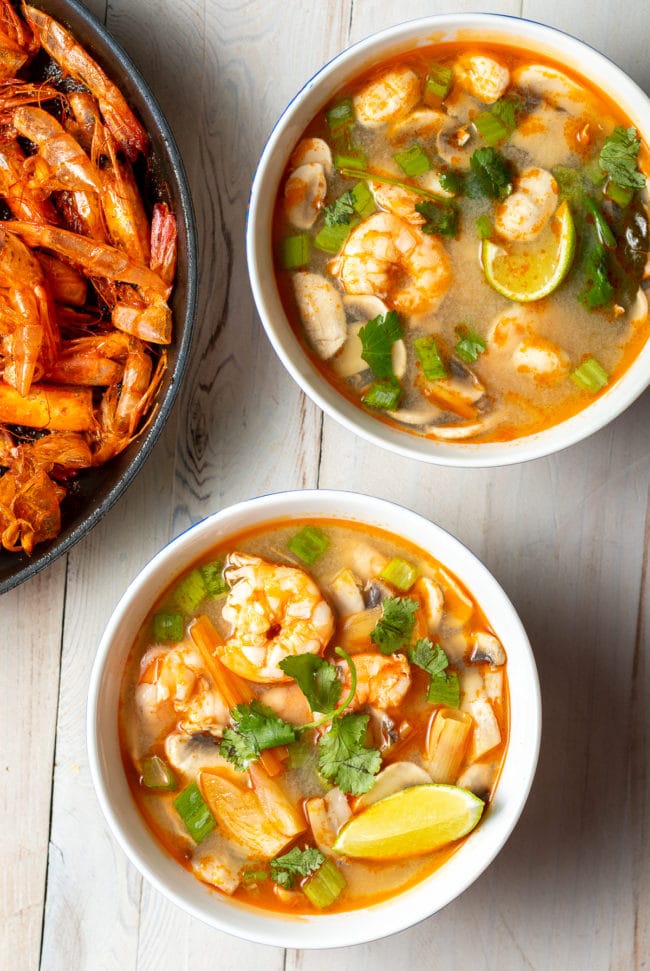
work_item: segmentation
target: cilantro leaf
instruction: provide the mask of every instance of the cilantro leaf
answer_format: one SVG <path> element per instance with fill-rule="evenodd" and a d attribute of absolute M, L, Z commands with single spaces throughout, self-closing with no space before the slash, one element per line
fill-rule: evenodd
<path fill-rule="evenodd" d="M 295 728 L 278 716 L 268 707 L 254 699 L 249 703 L 238 705 L 230 712 L 234 727 L 225 730 L 220 748 L 220 754 L 233 763 L 238 770 L 244 771 L 252 761 L 255 761 L 263 750 L 295 741 L 297 736 Z"/>
<path fill-rule="evenodd" d="M 492 147 L 486 147 L 475 150 L 470 158 L 470 174 L 466 181 L 466 194 L 472 198 L 476 198 L 484 196 L 495 199 L 505 199 L 512 191 L 512 172 L 509 162 Z"/>
<path fill-rule="evenodd" d="M 391 310 L 386 315 L 380 315 L 369 321 L 359 330 L 358 335 L 362 345 L 361 357 L 368 365 L 377 377 L 393 378 L 392 353 L 392 344 L 403 336 L 403 331 L 397 313 Z"/>
<path fill-rule="evenodd" d="M 645 175 L 637 169 L 637 159 L 641 145 L 636 129 L 632 126 L 626 129 L 621 126 L 617 126 L 609 137 L 605 140 L 599 156 L 599 163 L 602 170 L 620 187 L 632 189 L 643 189 L 646 183 Z"/>
<path fill-rule="evenodd" d="M 294 679 L 307 699 L 312 711 L 319 712 L 333 712 L 340 697 L 342 687 L 336 667 L 317 655 L 311 654 L 302 654 L 288 657 L 279 662 L 279 667 L 290 677 Z"/>
<path fill-rule="evenodd" d="M 385 598 L 382 607 L 382 616 L 369 636 L 381 653 L 387 655 L 398 651 L 410 642 L 411 637 L 415 623 L 415 614 L 418 608 L 418 602 L 413 598 Z"/>
<path fill-rule="evenodd" d="M 323 212 L 325 225 L 329 227 L 345 224 L 349 224 L 355 211 L 354 206 L 354 198 L 350 189 L 348 190 L 331 204 L 324 207 Z"/>
<path fill-rule="evenodd" d="M 439 179 L 441 187 L 446 191 L 458 195 L 463 195 L 465 188 L 465 182 L 463 174 L 458 171 L 453 170 L 451 171 L 444 171 L 440 173 Z"/>
<path fill-rule="evenodd" d="M 445 237 L 455 237 L 458 229 L 458 209 L 451 203 L 443 203 L 439 204 L 432 201 L 424 201 L 415 204 L 415 210 L 426 219 L 421 228 L 424 233 L 430 235 L 439 235 Z"/>
<path fill-rule="evenodd" d="M 512 134 L 516 128 L 517 120 L 517 112 L 521 109 L 522 105 L 521 101 L 516 95 L 509 95 L 493 103 L 490 110 L 502 123 L 506 129 L 508 134 Z"/>
<path fill-rule="evenodd" d="M 466 363 L 474 363 L 478 358 L 486 349 L 486 342 L 478 333 L 467 327 L 460 326 L 455 328 L 455 332 L 459 339 L 454 349 L 457 356 Z"/>
<path fill-rule="evenodd" d="M 298 847 L 294 847 L 288 852 L 270 861 L 271 878 L 279 885 L 287 889 L 292 889 L 296 876 L 307 876 L 319 868 L 325 860 L 324 855 L 315 847 L 307 847 L 302 850 Z"/>
<path fill-rule="evenodd" d="M 409 652 L 409 658 L 412 663 L 426 671 L 430 676 L 430 682 L 426 700 L 432 704 L 444 704 L 450 707 L 458 707 L 460 703 L 460 684 L 458 676 L 455 672 L 447 672 L 449 661 L 445 652 L 438 643 L 434 644 L 427 637 L 418 640 Z"/>
<path fill-rule="evenodd" d="M 318 767 L 322 775 L 334 783 L 344 792 L 360 796 L 374 785 L 374 777 L 381 767 L 381 754 L 375 749 L 364 745 L 369 716 L 361 714 L 349 714 L 333 722 L 329 732 L 322 735 L 318 744 Z"/>

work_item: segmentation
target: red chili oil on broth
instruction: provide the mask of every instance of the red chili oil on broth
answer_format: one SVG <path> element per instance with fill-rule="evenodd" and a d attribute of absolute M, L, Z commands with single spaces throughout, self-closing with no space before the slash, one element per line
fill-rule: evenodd
<path fill-rule="evenodd" d="M 175 580 L 150 612 L 129 655 L 121 686 L 119 729 L 124 766 L 133 797 L 149 828 L 167 852 L 199 879 L 245 905 L 292 914 L 353 910 L 405 891 L 442 865 L 463 841 L 462 837 L 432 850 L 382 860 L 380 845 L 369 860 L 332 849 L 349 822 L 362 818 L 377 786 L 376 803 L 395 792 L 443 783 L 481 812 L 473 791 L 489 808 L 508 744 L 509 716 L 506 653 L 470 592 L 436 560 L 417 547 L 380 529 L 329 519 L 300 522 L 275 521 L 235 535 Z M 251 737 L 245 718 L 260 713 L 272 723 L 274 746 L 255 752 L 249 746 L 269 726 L 257 724 Z M 350 775 L 331 748 L 349 732 L 358 736 L 347 754 L 362 765 Z M 312 697 L 304 659 L 313 652 L 324 694 Z M 273 665 L 293 651 L 301 670 L 293 678 Z M 351 667 L 358 681 L 351 697 Z M 285 856 L 298 869 L 283 870 Z"/>
<path fill-rule="evenodd" d="M 337 93 L 309 124 L 291 156 L 276 201 L 273 230 L 277 286 L 290 323 L 315 367 L 343 396 L 383 422 L 410 433 L 441 440 L 481 442 L 510 440 L 536 433 L 578 414 L 628 369 L 650 337 L 644 282 L 649 241 L 645 174 L 648 170 L 648 148 L 617 105 L 604 93 L 566 67 L 516 47 L 471 42 L 423 47 L 375 65 Z M 621 169 L 611 158 L 622 153 L 627 158 Z"/>

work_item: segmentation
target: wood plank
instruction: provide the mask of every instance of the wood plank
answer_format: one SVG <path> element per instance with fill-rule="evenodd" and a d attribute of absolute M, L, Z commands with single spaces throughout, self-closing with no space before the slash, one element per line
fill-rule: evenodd
<path fill-rule="evenodd" d="M 0 967 L 36 968 L 39 960 L 50 819 L 51 784 L 58 691 L 64 592 L 66 580 L 66 561 L 64 557 L 53 566 L 0 598 L 2 673 L 0 677 L 0 817 L 4 822 L 0 829 Z"/>

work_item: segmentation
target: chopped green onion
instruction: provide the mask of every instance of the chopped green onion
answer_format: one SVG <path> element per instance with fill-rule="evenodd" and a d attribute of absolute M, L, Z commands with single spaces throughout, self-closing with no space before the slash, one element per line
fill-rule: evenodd
<path fill-rule="evenodd" d="M 509 130 L 499 117 L 490 111 L 480 113 L 473 121 L 479 133 L 487 145 L 492 146 L 496 145 L 510 134 Z"/>
<path fill-rule="evenodd" d="M 207 589 L 201 573 L 197 568 L 185 576 L 177 586 L 174 591 L 172 597 L 175 606 L 186 614 L 191 616 L 195 611 L 200 602 L 204 599 L 207 594 Z"/>
<path fill-rule="evenodd" d="M 154 755 L 143 759 L 141 765 L 141 779 L 142 783 L 146 788 L 153 789 L 172 790 L 177 787 L 176 780 L 169 766 L 158 756 Z"/>
<path fill-rule="evenodd" d="M 607 177 L 605 173 L 601 168 L 597 158 L 591 158 L 584 166 L 582 170 L 584 176 L 592 182 L 596 186 L 602 186 Z"/>
<path fill-rule="evenodd" d="M 609 375 L 598 361 L 594 357 L 590 357 L 571 373 L 572 380 L 582 389 L 594 393 L 599 391 L 609 383 Z"/>
<path fill-rule="evenodd" d="M 447 377 L 447 372 L 434 337 L 429 336 L 416 339 L 413 343 L 425 377 L 429 380 L 435 380 L 442 379 Z"/>
<path fill-rule="evenodd" d="M 460 686 L 459 677 L 456 672 L 443 673 L 432 676 L 430 682 L 427 695 L 427 700 L 430 704 L 437 705 L 443 705 L 454 708 L 458 708 L 460 704 Z"/>
<path fill-rule="evenodd" d="M 430 170 L 431 164 L 425 152 L 419 144 L 414 144 L 404 151 L 393 154 L 394 160 L 400 167 L 407 176 L 412 177 L 418 176 Z"/>
<path fill-rule="evenodd" d="M 317 871 L 305 881 L 301 888 L 303 892 L 314 906 L 320 909 L 324 909 L 336 901 L 347 885 L 345 878 L 333 860 L 327 857 Z"/>
<path fill-rule="evenodd" d="M 314 238 L 314 246 L 318 249 L 325 252 L 334 254 L 339 252 L 343 246 L 354 224 L 351 221 L 349 224 L 341 223 L 337 225 L 328 226 L 326 225 L 321 228 Z"/>
<path fill-rule="evenodd" d="M 376 207 L 374 198 L 366 182 L 360 180 L 350 191 L 354 200 L 353 204 L 356 212 L 363 218 L 375 211 Z"/>
<path fill-rule="evenodd" d="M 466 363 L 474 363 L 478 358 L 478 356 L 486 350 L 486 341 L 477 333 L 469 328 L 460 326 L 455 329 L 455 333 L 460 338 L 454 349 L 457 356 Z"/>
<path fill-rule="evenodd" d="M 385 579 L 395 587 L 403 592 L 407 591 L 413 586 L 419 575 L 418 569 L 402 558 L 394 557 L 389 562 L 380 574 L 381 578 Z"/>
<path fill-rule="evenodd" d="M 326 111 L 326 120 L 330 131 L 335 132 L 344 127 L 354 124 L 354 110 L 351 98 L 346 98 Z"/>
<path fill-rule="evenodd" d="M 324 553 L 330 545 L 330 540 L 320 528 L 311 526 L 306 526 L 290 539 L 287 541 L 287 547 L 300 559 L 309 566 L 313 565 Z"/>
<path fill-rule="evenodd" d="M 357 150 L 352 153 L 337 153 L 334 157 L 334 165 L 341 170 L 346 169 L 359 170 L 363 170 L 367 164 L 367 158 L 364 152 L 360 150 Z"/>
<path fill-rule="evenodd" d="M 192 782 L 174 799 L 173 805 L 188 831 L 196 843 L 202 842 L 212 831 L 216 826 L 216 820 L 203 798 L 196 782 Z"/>
<path fill-rule="evenodd" d="M 586 207 L 593 217 L 598 240 L 602 245 L 609 249 L 616 249 L 616 239 L 605 217 L 598 206 L 593 199 L 587 197 L 584 201 Z"/>
<path fill-rule="evenodd" d="M 162 642 L 180 642 L 184 636 L 184 620 L 182 614 L 178 613 L 161 613 L 154 614 L 153 619 L 153 636 L 155 641 Z"/>
<path fill-rule="evenodd" d="M 484 214 L 476 218 L 476 227 L 477 233 L 480 239 L 490 238 L 493 234 L 493 226 L 488 216 Z"/>
<path fill-rule="evenodd" d="M 397 407 L 402 396 L 403 390 L 396 378 L 381 379 L 373 383 L 362 398 L 362 402 L 370 407 L 390 411 L 394 411 Z"/>
<path fill-rule="evenodd" d="M 436 98 L 444 99 L 447 95 L 451 87 L 453 73 L 452 68 L 443 65 L 433 64 L 430 69 L 425 82 L 425 93 Z"/>
<path fill-rule="evenodd" d="M 280 257 L 283 268 L 288 270 L 298 268 L 308 264 L 310 256 L 310 243 L 309 236 L 305 233 L 293 236 L 285 237 L 281 242 L 281 250 Z"/>
<path fill-rule="evenodd" d="M 634 195 L 634 189 L 621 187 L 610 179 L 608 179 L 603 190 L 605 197 L 619 206 L 624 209 L 630 203 Z"/>
<path fill-rule="evenodd" d="M 198 567 L 203 579 L 208 595 L 214 597 L 224 594 L 228 591 L 228 585 L 223 575 L 223 567 L 224 565 L 222 561 L 215 561 Z"/>

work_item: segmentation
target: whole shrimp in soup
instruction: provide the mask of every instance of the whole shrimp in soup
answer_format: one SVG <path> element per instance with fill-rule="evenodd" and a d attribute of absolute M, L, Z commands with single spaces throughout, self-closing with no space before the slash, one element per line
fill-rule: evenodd
<path fill-rule="evenodd" d="M 235 552 L 229 556 L 225 575 L 231 588 L 221 615 L 232 627 L 232 633 L 225 643 L 220 658 L 224 665 L 237 674 L 252 681 L 262 683 L 289 680 L 278 664 L 286 657 L 308 653 L 322 654 L 334 630 L 334 615 L 314 581 L 302 569 L 270 563 L 258 557 Z"/>

